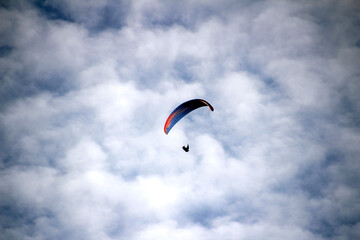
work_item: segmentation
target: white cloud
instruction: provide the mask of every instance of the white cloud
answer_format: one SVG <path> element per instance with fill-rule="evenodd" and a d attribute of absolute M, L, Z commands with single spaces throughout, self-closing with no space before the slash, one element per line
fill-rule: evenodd
<path fill-rule="evenodd" d="M 180 4 L 174 2 L 142 1 L 136 3 L 107 1 L 97 2 L 72 1 L 39 3 L 20 1 L 1 8 L 3 45 L 0 49 L 1 94 L 0 131 L 1 150 L 0 197 L 1 235 L 6 239 L 47 239 L 51 238 L 74 239 L 280 239 L 349 239 L 359 237 L 359 176 L 359 109 L 357 89 L 359 51 L 356 34 L 357 4 L 351 0 L 341 3 L 329 1 L 295 3 L 272 1 L 186 1 Z M 178 104 L 192 98 L 206 98 L 215 108 L 214 112 L 201 108 L 180 121 L 167 136 L 163 131 L 163 125 L 168 115 Z M 186 154 L 180 147 L 190 144 L 190 151 Z"/>

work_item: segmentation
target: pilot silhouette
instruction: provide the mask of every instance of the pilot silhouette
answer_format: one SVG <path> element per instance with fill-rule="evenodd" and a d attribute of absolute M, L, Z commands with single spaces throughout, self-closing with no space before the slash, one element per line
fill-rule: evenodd
<path fill-rule="evenodd" d="M 182 147 L 185 152 L 188 152 L 189 150 L 189 145 L 188 143 L 186 147 L 184 146 Z"/>

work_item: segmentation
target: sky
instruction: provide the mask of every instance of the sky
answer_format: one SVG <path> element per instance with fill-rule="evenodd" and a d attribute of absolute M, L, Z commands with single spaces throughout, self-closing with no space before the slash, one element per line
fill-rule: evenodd
<path fill-rule="evenodd" d="M 0 2 L 0 239 L 21 239 L 30 240 L 53 239 L 155 240 L 168 239 L 209 240 L 216 239 L 233 240 L 296 239 L 337 240 L 360 239 L 360 2 L 355 0 L 286 1 L 282 0 L 200 0 L 168 1 L 152 0 L 124 1 L 106 0 L 9 0 Z M 173 109 L 183 102 L 195 98 L 205 99 L 215 108 L 214 112 L 201 108 L 188 114 L 166 135 L 163 130 L 166 119 Z M 190 145 L 190 152 L 183 152 L 182 145 Z"/>

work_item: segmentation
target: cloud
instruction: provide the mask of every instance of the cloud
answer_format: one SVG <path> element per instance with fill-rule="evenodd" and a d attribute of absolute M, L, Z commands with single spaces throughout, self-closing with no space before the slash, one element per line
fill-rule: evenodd
<path fill-rule="evenodd" d="M 51 238 L 74 239 L 279 239 L 351 239 L 359 236 L 359 147 L 360 141 L 358 88 L 359 37 L 356 30 L 359 6 L 355 1 L 284 2 L 272 1 L 185 1 L 181 3 L 153 1 L 122 2 L 108 1 L 14 1 L 1 4 L 0 57 L 1 88 L 0 127 L 0 206 L 1 236 L 5 239 L 47 239 Z M 163 125 L 168 115 L 178 104 L 192 98 L 205 98 L 215 107 L 214 113 L 202 107 L 181 120 L 167 136 L 163 131 Z M 186 154 L 180 147 L 190 144 L 190 151 Z"/>

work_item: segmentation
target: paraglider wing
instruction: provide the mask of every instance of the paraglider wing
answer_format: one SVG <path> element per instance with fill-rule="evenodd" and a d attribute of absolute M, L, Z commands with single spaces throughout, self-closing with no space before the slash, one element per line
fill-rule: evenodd
<path fill-rule="evenodd" d="M 201 107 L 208 106 L 212 112 L 214 109 L 207 101 L 200 99 L 194 99 L 183 103 L 176 108 L 168 117 L 164 126 L 164 131 L 167 135 L 174 125 L 186 115 L 192 111 L 196 109 Z"/>

